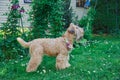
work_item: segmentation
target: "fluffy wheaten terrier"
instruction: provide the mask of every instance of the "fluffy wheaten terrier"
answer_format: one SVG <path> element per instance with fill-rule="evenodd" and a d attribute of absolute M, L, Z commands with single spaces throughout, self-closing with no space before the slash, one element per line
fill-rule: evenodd
<path fill-rule="evenodd" d="M 54 38 L 53 39 L 47 38 L 43 38 L 35 39 L 29 42 L 25 42 L 23 39 L 19 38 L 17 38 L 17 40 L 21 45 L 22 46 L 26 48 L 29 48 L 30 54 L 31 57 L 26 69 L 27 72 L 30 72 L 35 71 L 40 64 L 42 60 L 43 55 L 46 54 L 50 56 L 56 56 L 56 68 L 59 69 L 64 69 L 70 66 L 69 61 L 69 56 L 68 52 L 71 48 L 72 50 L 73 45 L 73 41 L 75 40 L 79 40 L 82 36 L 83 38 L 84 31 L 83 29 L 77 26 L 72 23 L 71 23 L 66 32 L 64 33 L 62 37 Z"/>

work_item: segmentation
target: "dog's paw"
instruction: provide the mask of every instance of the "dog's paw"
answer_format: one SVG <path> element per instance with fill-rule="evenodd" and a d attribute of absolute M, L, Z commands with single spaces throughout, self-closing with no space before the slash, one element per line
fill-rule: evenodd
<path fill-rule="evenodd" d="M 27 69 L 26 68 L 26 72 L 33 72 L 37 70 Z"/>
<path fill-rule="evenodd" d="M 26 68 L 26 72 L 33 72 L 37 70 L 34 68 Z"/>
<path fill-rule="evenodd" d="M 67 68 L 71 66 L 68 62 L 67 64 L 56 64 L 56 69 L 59 70 Z"/>
<path fill-rule="evenodd" d="M 71 66 L 68 62 L 66 65 L 67 68 Z"/>

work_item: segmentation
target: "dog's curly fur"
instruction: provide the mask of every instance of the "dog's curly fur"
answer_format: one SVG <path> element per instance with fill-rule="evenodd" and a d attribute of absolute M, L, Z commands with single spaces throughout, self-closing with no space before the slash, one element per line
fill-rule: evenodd
<path fill-rule="evenodd" d="M 69 45 L 71 45 L 72 47 L 74 39 L 78 40 L 82 37 L 83 37 L 84 32 L 83 29 L 77 26 L 72 23 L 71 23 L 64 35 L 61 37 L 51 39 L 49 38 L 42 38 L 36 39 L 32 41 L 28 42 L 26 42 L 22 39 L 21 38 L 17 38 L 17 40 L 23 47 L 28 48 L 29 48 L 30 54 L 31 57 L 26 69 L 27 72 L 30 72 L 35 71 L 40 64 L 42 60 L 43 55 L 46 54 L 50 56 L 56 56 L 56 68 L 59 69 L 64 69 L 70 66 L 69 61 L 69 56 L 68 51 L 72 48 L 69 48 L 66 44 L 66 38 L 69 43 Z"/>

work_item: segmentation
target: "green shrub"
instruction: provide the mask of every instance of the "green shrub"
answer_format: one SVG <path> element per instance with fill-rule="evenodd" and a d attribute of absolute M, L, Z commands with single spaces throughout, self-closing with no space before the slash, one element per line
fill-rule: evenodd
<path fill-rule="evenodd" d="M 17 0 L 12 0 L 11 3 L 12 4 L 11 9 L 8 15 L 7 21 L 4 23 L 3 24 L 2 29 L 1 29 L 3 34 L 3 38 L 0 42 L 0 45 L 1 49 L 0 47 L 1 55 L 0 53 L 1 57 L 0 55 L 1 58 L 0 59 L 4 58 L 7 59 L 11 59 L 16 58 L 17 55 L 18 57 L 18 53 L 20 56 L 23 52 L 24 51 L 19 48 L 20 46 L 16 40 L 16 37 L 20 36 L 20 32 L 18 28 L 20 27 L 18 22 L 21 17 L 21 15 L 19 11 L 20 7 L 19 5 L 19 1 Z"/>
<path fill-rule="evenodd" d="M 73 10 L 71 6 L 70 8 L 71 0 L 63 0 L 64 4 L 63 5 L 64 9 L 63 20 L 65 23 L 64 27 L 65 29 L 68 28 L 71 22 L 76 23 L 77 21 L 77 16 L 76 16 L 74 12 L 73 14 Z"/>
<path fill-rule="evenodd" d="M 90 7 L 92 8 L 89 8 L 87 15 L 88 16 L 84 16 L 79 22 L 79 25 L 83 27 L 85 31 L 84 30 L 85 34 L 85 38 L 87 39 L 91 39 L 92 37 L 92 30 L 94 18 L 96 12 L 94 8 Z"/>
<path fill-rule="evenodd" d="M 61 0 L 34 0 L 31 6 L 32 8 L 31 13 L 30 11 L 30 15 L 32 22 L 33 29 L 32 30 L 32 34 L 34 37 L 32 38 L 47 37 L 56 37 L 60 36 L 61 32 L 62 34 L 63 28 L 63 23 L 64 25 L 63 18 L 63 13 L 64 15 L 63 9 L 63 5 L 62 7 L 63 1 Z"/>
<path fill-rule="evenodd" d="M 120 11 L 120 5 L 119 7 L 120 3 L 120 0 L 96 0 L 98 1 L 96 9 L 96 14 L 94 22 L 93 29 L 94 33 L 117 33 L 117 35 L 120 31 L 120 14 L 119 16 L 120 12 L 119 9 Z"/>

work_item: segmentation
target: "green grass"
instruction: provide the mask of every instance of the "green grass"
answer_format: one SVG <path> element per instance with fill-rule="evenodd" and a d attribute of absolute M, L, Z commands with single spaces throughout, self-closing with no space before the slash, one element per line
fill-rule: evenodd
<path fill-rule="evenodd" d="M 39 67 L 36 72 L 28 73 L 25 72 L 26 64 L 29 60 L 29 56 L 25 56 L 27 57 L 25 58 L 22 57 L 16 60 L 13 60 L 0 62 L 0 80 L 120 80 L 120 37 L 108 36 L 96 36 L 92 40 L 85 44 L 80 46 L 79 48 L 74 49 L 70 55 L 70 59 L 71 67 L 67 69 L 63 70 L 58 70 L 58 72 L 55 68 L 55 57 L 51 57 L 45 56 L 42 63 Z"/>

